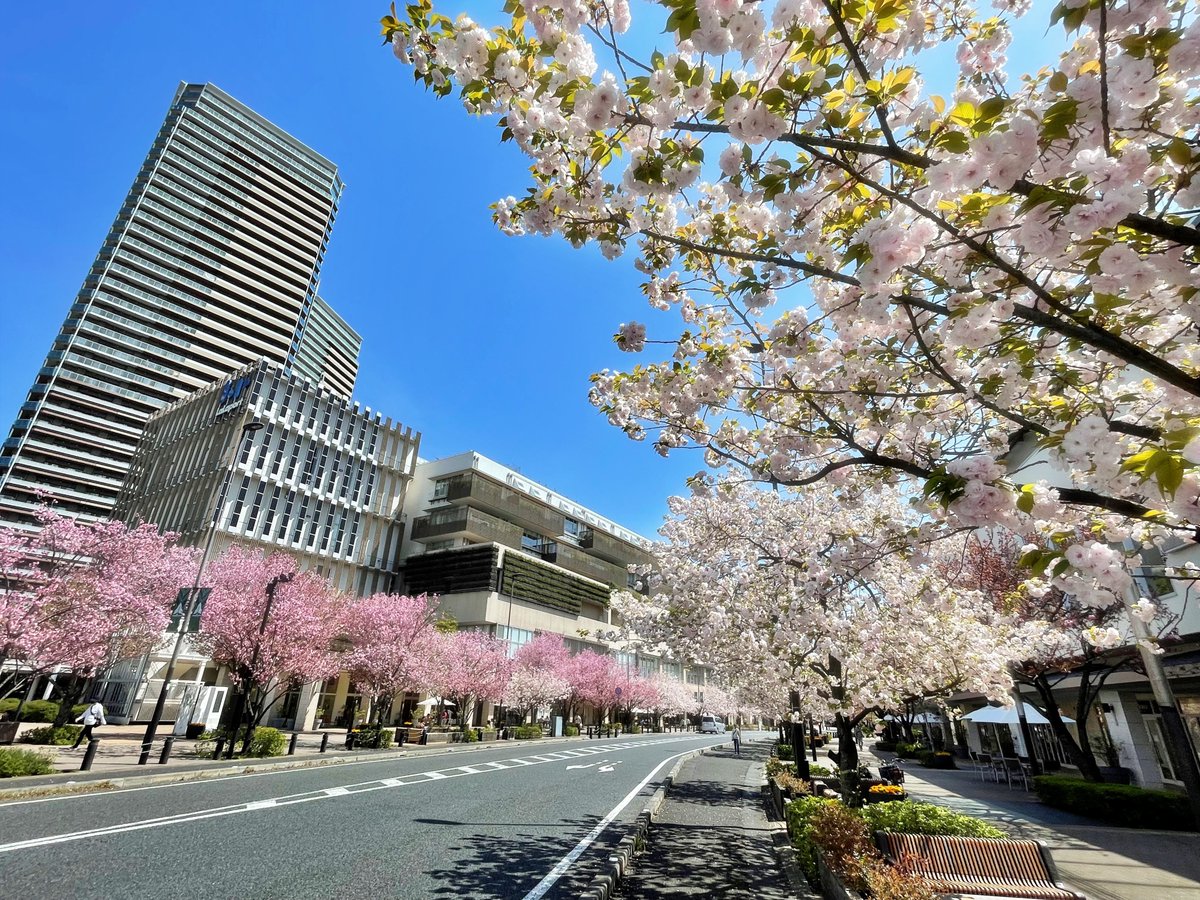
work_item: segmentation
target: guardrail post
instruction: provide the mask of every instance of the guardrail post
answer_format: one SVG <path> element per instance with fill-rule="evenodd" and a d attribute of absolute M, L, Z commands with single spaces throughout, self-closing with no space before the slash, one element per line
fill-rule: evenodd
<path fill-rule="evenodd" d="M 165 738 L 158 762 L 161 764 L 166 764 L 170 757 L 175 739 L 174 735 Z"/>
<path fill-rule="evenodd" d="M 323 733 L 319 751 L 320 753 L 324 753 L 327 751 L 327 747 L 329 738 L 329 732 Z"/>
<path fill-rule="evenodd" d="M 215 760 L 219 760 L 222 756 L 226 738 L 220 736 L 216 741 L 215 749 L 212 758 Z"/>
<path fill-rule="evenodd" d="M 290 739 L 287 755 L 294 755 L 296 751 L 298 736 L 298 732 L 293 732 Z"/>

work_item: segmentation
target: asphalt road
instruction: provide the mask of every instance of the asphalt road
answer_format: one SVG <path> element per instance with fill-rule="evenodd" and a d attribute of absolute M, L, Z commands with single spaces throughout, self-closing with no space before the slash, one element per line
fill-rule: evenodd
<path fill-rule="evenodd" d="M 28 898 L 319 898 L 357 896 L 408 898 L 464 897 L 558 899 L 576 896 L 615 843 L 681 754 L 728 740 L 727 736 L 686 735 L 629 736 L 592 742 L 511 745 L 341 766 L 257 773 L 203 781 L 0 804 L 0 896 Z"/>

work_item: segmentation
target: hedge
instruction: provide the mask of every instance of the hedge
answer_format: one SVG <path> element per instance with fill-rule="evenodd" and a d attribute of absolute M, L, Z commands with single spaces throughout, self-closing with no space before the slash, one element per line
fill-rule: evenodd
<path fill-rule="evenodd" d="M 1192 830 L 1195 826 L 1186 796 L 1166 791 L 1150 790 L 1133 786 L 1090 782 L 1065 776 L 1042 775 L 1034 778 L 1034 789 L 1040 799 L 1049 806 L 1126 827 L 1177 830 Z"/>
<path fill-rule="evenodd" d="M 518 726 L 511 729 L 514 739 L 537 739 L 542 738 L 543 734 L 540 726 L 536 725 L 524 725 Z"/>
<path fill-rule="evenodd" d="M 27 722 L 52 723 L 58 714 L 60 704 L 54 701 L 46 700 L 31 700 L 21 707 L 20 721 Z M 0 701 L 0 715 L 6 714 L 10 715 L 14 714 L 20 702 L 19 698 L 8 698 Z M 71 714 L 72 719 L 78 716 L 87 708 L 89 704 L 78 704 L 72 707 Z"/>
<path fill-rule="evenodd" d="M 950 753 L 942 751 L 935 752 L 931 751 L 925 751 L 919 755 L 920 762 L 924 767 L 939 769 L 957 769 L 953 755 Z"/>
<path fill-rule="evenodd" d="M 278 729 L 269 727 L 259 727 L 254 730 L 250 744 L 248 756 L 261 758 L 282 755 L 285 751 L 288 740 L 284 733 Z"/>
<path fill-rule="evenodd" d="M 80 726 L 72 725 L 67 725 L 56 728 L 52 725 L 45 725 L 22 734 L 19 739 L 23 743 L 46 745 L 68 745 L 74 743 L 82 730 Z"/>
<path fill-rule="evenodd" d="M 50 758 L 36 751 L 7 748 L 0 748 L 0 778 L 49 774 L 55 771 Z"/>

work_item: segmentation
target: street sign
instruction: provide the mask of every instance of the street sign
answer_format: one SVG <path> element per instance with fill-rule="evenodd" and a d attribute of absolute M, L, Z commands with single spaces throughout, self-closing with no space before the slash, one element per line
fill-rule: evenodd
<path fill-rule="evenodd" d="M 172 608 L 170 625 L 167 631 L 176 632 L 181 631 L 181 624 L 187 609 L 189 597 L 193 588 L 180 588 L 176 600 Z M 211 588 L 198 588 L 195 605 L 192 610 L 192 614 L 187 624 L 186 631 L 190 633 L 199 631 L 201 615 L 207 600 L 211 592 Z"/>

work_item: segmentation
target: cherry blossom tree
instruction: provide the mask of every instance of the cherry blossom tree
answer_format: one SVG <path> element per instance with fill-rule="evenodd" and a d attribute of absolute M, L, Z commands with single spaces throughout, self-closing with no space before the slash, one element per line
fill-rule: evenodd
<path fill-rule="evenodd" d="M 299 572 L 295 558 L 279 551 L 268 555 L 233 544 L 209 564 L 204 577 L 211 590 L 194 646 L 226 669 L 238 692 L 231 719 L 235 727 L 248 723 L 244 744 L 248 746 L 253 730 L 275 703 L 293 689 L 337 674 L 342 668 L 341 654 L 334 649 L 334 642 L 341 632 L 347 604 L 346 598 L 331 589 L 327 581 L 312 571 Z"/>
<path fill-rule="evenodd" d="M 1103 648 L 1109 631 L 1115 632 L 1121 615 L 1118 607 L 1087 605 L 1058 589 L 1028 578 L 1020 564 L 1025 542 L 1009 532 L 994 532 L 969 538 L 956 558 L 947 558 L 939 565 L 944 575 L 958 585 L 982 592 L 996 607 L 1022 619 L 1051 622 L 1053 626 L 1039 646 L 1037 656 L 1015 662 L 1013 672 L 1016 680 L 1037 690 L 1056 740 L 1085 779 L 1103 781 L 1089 738 L 1090 717 L 1100 691 L 1111 676 L 1121 671 L 1140 671 L 1139 657 L 1128 646 Z M 1078 740 L 1065 723 L 1054 692 L 1056 685 L 1070 677 L 1075 683 L 1074 717 Z M 1177 620 L 1158 607 L 1154 611 L 1160 635 L 1173 629 Z"/>
<path fill-rule="evenodd" d="M 371 721 L 380 722 L 397 692 L 426 688 L 433 677 L 446 644 L 434 627 L 438 602 L 427 595 L 406 596 L 379 593 L 352 602 L 345 611 L 341 635 L 348 639 L 350 647 L 341 657 L 341 665 L 349 673 L 351 680 L 371 701 Z"/>
<path fill-rule="evenodd" d="M 621 683 L 623 674 L 613 656 L 589 650 L 584 650 L 565 661 L 562 671 L 570 686 L 570 693 L 565 700 L 565 712 L 568 720 L 574 717 L 580 704 L 586 703 L 596 708 L 602 721 L 607 711 L 617 700 L 615 690 Z"/>
<path fill-rule="evenodd" d="M 694 700 L 692 687 L 680 680 L 661 673 L 655 677 L 656 686 L 655 690 L 656 702 L 654 708 L 656 718 L 688 716 L 694 709 Z"/>
<path fill-rule="evenodd" d="M 456 631 L 446 634 L 439 634 L 426 669 L 425 685 L 428 690 L 455 703 L 463 725 L 469 723 L 473 717 L 472 704 L 476 701 L 497 702 L 504 697 L 513 668 L 512 661 L 508 658 L 504 643 L 489 635 L 475 631 Z"/>
<path fill-rule="evenodd" d="M 1032 655 L 1046 628 L 1045 623 L 1019 622 L 999 612 L 980 592 L 957 589 L 928 561 L 887 548 L 897 527 L 904 528 L 905 507 L 899 494 L 876 490 L 868 499 L 815 484 L 799 495 L 757 489 L 747 485 L 722 485 L 709 492 L 671 500 L 672 517 L 664 526 L 649 569 L 650 595 L 620 594 L 613 601 L 634 635 L 653 646 L 657 641 L 709 666 L 735 690 L 742 683 L 769 682 L 776 697 L 792 688 L 801 692 L 804 708 L 836 721 L 841 738 L 842 768 L 855 769 L 854 728 L 873 710 L 902 706 L 907 699 L 970 690 L 1006 701 L 1012 686 L 1009 663 Z M 736 713 L 736 704 L 705 688 L 705 708 L 718 701 L 727 715 Z"/>
<path fill-rule="evenodd" d="M 0 686 L 6 696 L 30 676 L 58 668 L 68 668 L 75 677 L 66 680 L 56 724 L 67 721 L 71 705 L 79 700 L 89 680 L 118 661 L 148 653 L 162 640 L 179 587 L 191 583 L 197 561 L 194 549 L 177 547 L 175 534 L 160 534 L 154 525 L 128 526 L 122 523 L 105 521 L 82 523 L 43 507 L 37 511 L 38 531 L 0 529 Z"/>
<path fill-rule="evenodd" d="M 494 204 L 494 221 L 508 234 L 560 234 L 574 245 L 595 244 L 607 257 L 634 254 L 664 355 L 645 360 L 649 329 L 627 312 L 615 340 L 639 359 L 626 371 L 595 375 L 592 402 L 636 440 L 651 434 L 657 452 L 700 447 L 708 464 L 777 485 L 800 486 L 827 479 L 907 480 L 950 525 L 1002 525 L 1046 538 L 1099 530 L 1106 541 L 1151 540 L 1200 527 L 1200 296 L 1196 292 L 1200 196 L 1200 17 L 1192 0 L 1066 2 L 1036 7 L 1040 21 L 1025 24 L 1029 2 L 782 0 L 768 6 L 736 0 L 661 0 L 638 8 L 648 19 L 631 43 L 628 0 L 507 2 L 507 22 L 490 31 L 466 17 L 451 20 L 420 0 L 381 20 L 393 53 L 438 97 L 456 93 L 470 113 L 489 116 L 530 161 L 531 186 Z M 998 461 L 1017 433 L 1069 472 L 1060 486 L 1005 469 Z M 1041 37 L 1047 12 L 1052 33 L 1044 64 L 1018 78 L 1006 69 L 1014 28 Z M 1072 538 L 1063 538 L 1042 565 L 1091 580 L 1104 564 Z M 1112 604 L 1125 585 L 1111 572 L 1096 599 Z"/>
<path fill-rule="evenodd" d="M 537 709 L 567 698 L 571 692 L 571 685 L 565 673 L 569 664 L 570 654 L 562 637 L 552 634 L 541 634 L 522 646 L 515 655 L 513 670 L 503 698 L 505 705 L 528 711 L 531 719 L 535 717 Z"/>
<path fill-rule="evenodd" d="M 659 703 L 656 681 L 634 673 L 622 673 L 623 675 L 618 685 L 619 691 L 616 697 L 616 705 L 620 712 L 622 721 L 628 726 L 634 725 L 634 710 L 653 711 Z"/>

